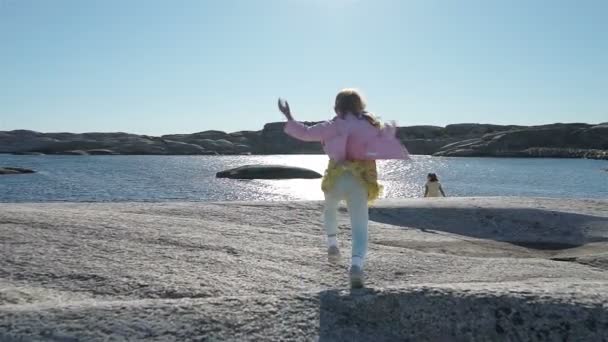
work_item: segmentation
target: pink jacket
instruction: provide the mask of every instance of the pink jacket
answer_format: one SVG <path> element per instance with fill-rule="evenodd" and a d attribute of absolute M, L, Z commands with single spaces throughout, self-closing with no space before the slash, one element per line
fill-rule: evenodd
<path fill-rule="evenodd" d="M 409 154 L 407 150 L 396 137 L 396 127 L 387 125 L 380 130 L 373 126 L 365 119 L 349 114 L 342 119 L 338 118 L 309 127 L 297 121 L 288 121 L 285 127 L 285 133 L 297 139 L 305 141 L 321 141 L 325 152 L 333 161 L 356 160 L 399 159 L 409 159 Z"/>

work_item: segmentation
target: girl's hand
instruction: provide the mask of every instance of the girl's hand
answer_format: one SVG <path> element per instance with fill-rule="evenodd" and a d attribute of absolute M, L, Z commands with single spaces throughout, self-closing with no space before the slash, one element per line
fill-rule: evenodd
<path fill-rule="evenodd" d="M 290 108 L 288 102 L 280 98 L 278 100 L 278 105 L 279 109 L 289 122 L 293 120 L 293 117 L 290 111 Z"/>

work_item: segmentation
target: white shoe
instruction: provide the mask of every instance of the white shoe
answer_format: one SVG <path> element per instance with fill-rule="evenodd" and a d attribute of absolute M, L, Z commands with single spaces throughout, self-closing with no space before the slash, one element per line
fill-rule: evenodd
<path fill-rule="evenodd" d="M 338 247 L 336 246 L 330 246 L 328 249 L 328 261 L 333 264 L 335 264 L 339 263 L 340 259 L 340 251 Z"/>
<path fill-rule="evenodd" d="M 360 266 L 352 265 L 350 271 L 350 278 L 351 288 L 356 289 L 365 287 L 364 286 L 364 275 L 363 271 Z"/>

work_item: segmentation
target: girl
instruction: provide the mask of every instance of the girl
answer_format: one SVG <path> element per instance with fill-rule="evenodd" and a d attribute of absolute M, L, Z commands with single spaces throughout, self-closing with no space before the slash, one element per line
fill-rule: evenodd
<path fill-rule="evenodd" d="M 279 108 L 288 120 L 284 131 L 292 137 L 305 141 L 320 141 L 330 160 L 322 182 L 322 189 L 325 195 L 324 226 L 327 236 L 329 262 L 336 263 L 340 258 L 337 237 L 337 208 L 342 199 L 346 200 L 352 228 L 352 265 L 350 271 L 351 288 L 359 288 L 363 286 L 363 267 L 367 251 L 368 235 L 368 202 L 379 198 L 381 188 L 377 180 L 376 159 L 410 159 L 407 151 L 395 136 L 396 125 L 384 126 L 372 115 L 364 110 L 366 105 L 359 93 L 352 89 L 344 89 L 336 96 L 334 109 L 336 116 L 331 120 L 309 127 L 294 120 L 287 102 L 279 99 Z"/>
<path fill-rule="evenodd" d="M 436 174 L 434 173 L 429 173 L 427 176 L 427 182 L 425 186 L 425 192 L 424 197 L 440 197 L 440 193 L 442 197 L 446 197 L 446 195 L 440 183 Z"/>

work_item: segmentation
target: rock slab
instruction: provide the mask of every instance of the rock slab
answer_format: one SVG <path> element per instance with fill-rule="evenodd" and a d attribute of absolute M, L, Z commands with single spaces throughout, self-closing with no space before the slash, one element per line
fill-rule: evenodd
<path fill-rule="evenodd" d="M 13 167 L 0 167 L 0 175 L 7 175 L 22 174 L 26 174 L 35 173 L 35 171 L 30 169 L 25 168 Z"/>
<path fill-rule="evenodd" d="M 219 172 L 216 175 L 217 178 L 244 179 L 315 179 L 320 178 L 323 176 L 315 171 L 304 168 L 279 165 L 247 165 L 236 168 Z"/>
<path fill-rule="evenodd" d="M 78 203 L 0 204 L 0 341 L 168 341 L 281 341 L 605 341 L 608 337 L 608 200 L 558 200 L 527 198 L 452 198 L 380 201 L 370 209 L 370 241 L 366 289 L 350 291 L 347 284 L 350 243 L 349 215 L 341 209 L 339 217 L 339 239 L 344 259 L 337 265 L 327 264 L 321 221 L 322 202 L 142 203 Z"/>

